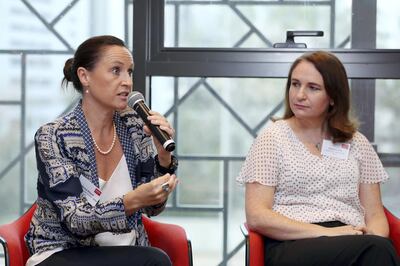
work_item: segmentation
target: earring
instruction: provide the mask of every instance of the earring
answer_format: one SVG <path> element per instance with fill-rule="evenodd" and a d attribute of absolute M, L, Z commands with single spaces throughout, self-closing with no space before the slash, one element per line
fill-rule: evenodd
<path fill-rule="evenodd" d="M 88 95 L 89 91 L 88 89 L 84 91 L 86 92 L 84 93 L 87 93 Z"/>
<path fill-rule="evenodd" d="M 334 102 L 332 100 L 330 103 L 331 106 L 334 106 Z"/>

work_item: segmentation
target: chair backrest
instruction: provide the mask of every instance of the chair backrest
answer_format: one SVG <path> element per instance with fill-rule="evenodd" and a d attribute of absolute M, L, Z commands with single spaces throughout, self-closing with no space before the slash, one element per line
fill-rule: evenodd
<path fill-rule="evenodd" d="M 398 218 L 388 210 L 386 208 L 384 209 L 389 225 L 390 232 L 389 234 L 389 238 L 391 239 L 396 250 L 398 255 L 400 256 L 400 219 Z"/>
<path fill-rule="evenodd" d="M 245 265 L 248 266 L 264 266 L 264 240 L 262 235 L 256 232 L 249 229 L 246 222 L 241 227 L 242 232 L 245 237 Z"/>
<path fill-rule="evenodd" d="M 246 245 L 246 266 L 264 266 L 264 240 L 262 235 L 254 231 L 249 230 L 245 222 L 241 227 L 242 232 L 245 237 Z M 395 248 L 400 257 L 400 219 L 398 218 L 385 208 L 384 207 L 385 214 L 387 218 L 389 225 L 390 232 L 389 237 L 392 241 Z"/>
<path fill-rule="evenodd" d="M 0 235 L 6 243 L 3 246 L 5 250 L 5 254 L 6 266 L 23 266 L 26 262 L 29 257 L 29 253 L 27 248 L 25 244 L 24 237 L 27 232 L 29 228 L 30 222 L 34 212 L 36 209 L 36 204 L 33 204 L 24 214 L 15 221 L 11 223 L 0 226 Z"/>
<path fill-rule="evenodd" d="M 181 227 L 177 225 L 158 222 L 150 219 L 142 215 L 142 220 L 147 232 L 149 240 L 152 246 L 157 247 L 163 250 L 167 253 L 171 260 L 174 266 L 185 266 L 192 265 L 192 255 L 191 242 L 187 238 L 185 230 Z"/>
<path fill-rule="evenodd" d="M 149 240 L 152 246 L 160 248 L 166 252 L 175 266 L 188 266 L 192 265 L 192 253 L 190 241 L 188 240 L 184 229 L 178 225 L 168 224 L 157 222 L 143 216 L 143 222 L 148 234 Z M 5 258 L 6 262 L 5 266 L 24 266 L 29 256 L 28 250 L 24 241 L 24 237 L 28 230 L 32 216 L 37 207 L 34 203 L 30 209 L 14 222 L 0 226 L 0 242 L 2 242 L 5 252 Z"/>

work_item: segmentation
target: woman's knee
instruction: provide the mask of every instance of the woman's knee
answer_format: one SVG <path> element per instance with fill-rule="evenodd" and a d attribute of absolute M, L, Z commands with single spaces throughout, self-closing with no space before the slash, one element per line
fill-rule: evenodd
<path fill-rule="evenodd" d="M 385 251 L 394 250 L 393 244 L 392 244 L 391 240 L 385 237 L 374 235 L 366 235 L 364 236 L 367 242 L 370 246 L 379 250 Z"/>
<path fill-rule="evenodd" d="M 149 252 L 148 256 L 149 260 L 148 261 L 149 263 L 145 265 L 169 266 L 172 266 L 172 263 L 168 255 L 162 250 L 161 249 L 152 247 L 153 248 L 149 248 Z"/>
<path fill-rule="evenodd" d="M 366 243 L 365 250 L 361 257 L 361 265 L 399 265 L 399 259 L 392 243 L 390 239 L 384 237 L 373 235 L 366 235 L 365 238 Z M 363 264 L 366 263 L 371 263 L 369 264 Z"/>

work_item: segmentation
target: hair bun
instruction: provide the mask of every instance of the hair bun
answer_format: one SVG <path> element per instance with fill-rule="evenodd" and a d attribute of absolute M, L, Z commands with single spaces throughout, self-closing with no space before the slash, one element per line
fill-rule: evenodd
<path fill-rule="evenodd" d="M 70 59 L 66 60 L 65 65 L 63 71 L 65 80 L 68 80 L 66 81 L 71 82 L 73 78 L 72 75 L 73 74 L 72 71 L 73 64 L 74 60 L 74 58 L 68 58 Z"/>

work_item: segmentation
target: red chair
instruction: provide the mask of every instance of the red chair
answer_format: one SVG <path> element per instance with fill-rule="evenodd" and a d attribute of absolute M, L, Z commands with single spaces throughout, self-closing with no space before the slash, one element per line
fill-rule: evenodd
<path fill-rule="evenodd" d="M 187 239 L 186 234 L 183 228 L 177 225 L 163 223 L 155 221 L 143 216 L 143 222 L 148 234 L 149 240 L 152 246 L 157 247 L 165 251 L 170 258 L 174 266 L 192 266 L 192 255 L 191 242 Z M 34 204 L 27 212 L 14 222 L 0 226 L 0 243 L 3 245 L 5 258 L 5 266 L 24 266 L 29 256 L 27 248 L 25 244 L 24 237 L 28 230 L 31 219 L 36 208 L 36 204 Z"/>
<path fill-rule="evenodd" d="M 264 240 L 262 235 L 254 231 L 248 229 L 247 223 L 245 223 L 241 225 L 241 230 L 243 234 L 245 237 L 245 265 L 248 266 L 264 266 Z"/>
<path fill-rule="evenodd" d="M 245 266 L 264 266 L 264 243 L 263 236 L 256 232 L 249 229 L 246 223 L 241 226 L 241 230 L 245 238 L 246 251 L 245 260 Z M 389 224 L 390 234 L 389 236 L 392 241 L 397 252 L 400 256 L 400 219 L 395 216 L 389 211 L 385 208 L 384 210 Z"/>
<path fill-rule="evenodd" d="M 390 232 L 389 233 L 389 238 L 391 239 L 396 250 L 398 255 L 400 256 L 400 219 L 398 218 L 388 210 L 386 208 L 384 209 L 389 225 Z"/>
<path fill-rule="evenodd" d="M 152 246 L 157 247 L 161 249 L 167 253 L 171 260 L 174 266 L 193 266 L 192 255 L 192 251 L 191 244 L 190 240 L 188 240 L 184 229 L 177 225 L 158 222 L 150 219 L 145 216 L 142 216 L 142 220 L 146 230 L 150 242 Z"/>

